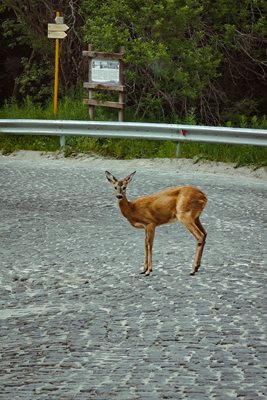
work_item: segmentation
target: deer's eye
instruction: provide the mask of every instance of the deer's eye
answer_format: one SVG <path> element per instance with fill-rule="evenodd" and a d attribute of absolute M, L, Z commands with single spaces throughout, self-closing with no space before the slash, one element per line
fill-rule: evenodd
<path fill-rule="evenodd" d="M 126 186 L 123 186 L 122 189 L 125 190 L 126 190 Z"/>

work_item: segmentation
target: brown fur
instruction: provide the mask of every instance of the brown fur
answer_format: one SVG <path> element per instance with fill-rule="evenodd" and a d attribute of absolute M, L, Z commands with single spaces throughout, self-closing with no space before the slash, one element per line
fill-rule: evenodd
<path fill-rule="evenodd" d="M 196 252 L 191 274 L 193 275 L 198 272 L 207 234 L 199 219 L 199 217 L 207 202 L 207 198 L 205 194 L 197 188 L 190 186 L 175 187 L 166 189 L 151 195 L 144 196 L 132 201 L 128 201 L 126 194 L 126 187 L 133 177 L 134 173 L 126 177 L 122 181 L 118 181 L 113 175 L 106 171 L 107 178 L 113 185 L 115 189 L 115 194 L 119 199 L 119 207 L 124 217 L 128 220 L 130 224 L 137 228 L 144 228 L 146 233 L 145 244 L 145 262 L 142 272 L 148 275 L 152 270 L 152 251 L 155 232 L 156 227 L 163 224 L 172 223 L 178 220 L 184 224 L 197 240 L 197 245 Z"/>

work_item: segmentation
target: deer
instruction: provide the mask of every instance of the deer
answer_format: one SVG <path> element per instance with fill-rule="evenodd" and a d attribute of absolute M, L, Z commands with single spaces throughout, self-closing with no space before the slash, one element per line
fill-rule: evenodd
<path fill-rule="evenodd" d="M 195 238 L 197 243 L 192 269 L 190 275 L 195 275 L 199 270 L 207 235 L 206 231 L 201 223 L 199 218 L 208 200 L 207 196 L 203 192 L 197 188 L 192 186 L 186 186 L 170 187 L 153 194 L 140 197 L 130 202 L 126 196 L 126 189 L 136 172 L 135 171 L 121 180 L 119 180 L 108 171 L 105 171 L 106 178 L 113 186 L 115 190 L 115 196 L 118 200 L 119 207 L 122 214 L 134 228 L 143 228 L 145 231 L 145 258 L 144 265 L 141 269 L 141 273 L 148 277 L 152 271 L 152 253 L 155 230 L 158 226 L 179 221 L 184 225 Z"/>

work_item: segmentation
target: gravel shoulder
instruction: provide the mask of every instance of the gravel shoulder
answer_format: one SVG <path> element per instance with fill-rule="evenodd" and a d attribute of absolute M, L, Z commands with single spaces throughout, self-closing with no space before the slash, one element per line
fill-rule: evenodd
<path fill-rule="evenodd" d="M 160 165 L 160 169 L 177 169 L 177 172 L 180 172 L 184 174 L 197 172 L 203 174 L 210 174 L 232 176 L 243 178 L 256 179 L 262 180 L 267 182 L 267 167 L 263 167 L 256 169 L 252 166 L 236 167 L 236 164 L 232 163 L 214 162 L 201 160 L 195 163 L 190 159 L 178 158 L 180 159 L 166 159 L 162 158 L 158 159 L 142 159 L 122 160 L 110 159 L 95 155 L 78 154 L 74 157 L 65 158 L 62 153 L 53 153 L 51 152 L 45 153 L 38 151 L 28 151 L 22 150 L 13 153 L 7 156 L 0 155 L 0 157 L 10 158 L 10 159 L 14 158 L 18 160 L 44 160 L 48 159 L 59 160 L 66 163 L 72 163 L 77 162 L 88 163 L 97 165 L 101 164 L 106 167 L 115 168 L 119 165 L 125 164 L 125 168 L 138 168 L 155 170 Z"/>

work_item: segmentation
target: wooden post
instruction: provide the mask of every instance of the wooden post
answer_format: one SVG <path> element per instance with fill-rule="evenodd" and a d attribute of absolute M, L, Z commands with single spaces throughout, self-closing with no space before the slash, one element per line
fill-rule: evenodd
<path fill-rule="evenodd" d="M 88 82 L 91 83 L 91 80 L 92 58 L 89 58 L 88 78 Z M 93 105 L 89 105 L 89 114 L 90 120 L 93 120 L 94 116 L 94 107 Z M 88 94 L 89 101 L 93 99 L 93 92 L 90 88 Z M 92 49 L 92 48 L 91 44 L 88 44 L 88 51 L 91 51 Z"/>
<path fill-rule="evenodd" d="M 120 61 L 120 84 L 123 85 L 124 83 L 123 65 L 122 61 L 121 63 Z M 124 120 L 124 108 L 118 110 L 118 120 L 119 122 L 123 122 Z M 119 103 L 124 103 L 124 97 L 125 99 L 124 93 L 125 92 L 121 91 L 119 93 Z M 124 51 L 124 47 L 121 47 L 120 50 L 120 51 L 123 55 Z"/>

